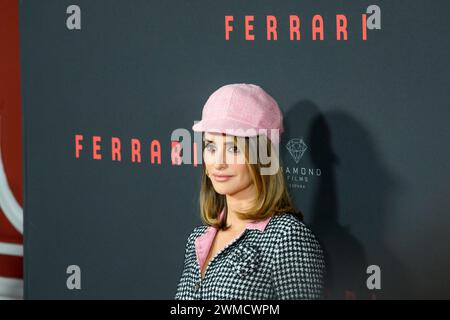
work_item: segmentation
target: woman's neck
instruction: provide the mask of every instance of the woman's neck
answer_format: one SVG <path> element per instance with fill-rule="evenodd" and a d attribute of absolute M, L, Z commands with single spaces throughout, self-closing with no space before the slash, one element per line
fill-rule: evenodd
<path fill-rule="evenodd" d="M 226 195 L 227 207 L 227 226 L 230 226 L 230 229 L 235 230 L 241 230 L 245 228 L 249 221 L 248 219 L 243 219 L 238 216 L 237 212 L 241 212 L 249 209 L 252 205 L 252 200 L 255 198 L 256 192 L 254 184 L 250 184 L 248 187 L 242 190 L 235 194 L 231 195 Z"/>

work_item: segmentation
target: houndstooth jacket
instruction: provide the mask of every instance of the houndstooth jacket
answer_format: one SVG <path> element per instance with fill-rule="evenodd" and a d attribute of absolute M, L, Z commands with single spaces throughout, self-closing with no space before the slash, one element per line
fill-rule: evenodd
<path fill-rule="evenodd" d="M 203 280 L 201 276 L 201 267 L 205 261 L 217 229 L 213 227 L 202 226 L 195 228 L 188 238 L 185 253 L 184 268 L 176 292 L 175 299 L 192 300 L 235 300 L 246 299 L 251 300 L 262 299 L 266 300 L 283 299 L 322 299 L 323 281 L 325 266 L 323 252 L 319 243 L 314 235 L 308 227 L 293 215 L 289 213 L 281 213 L 273 216 L 264 221 L 249 224 L 241 236 L 236 239 L 215 255 L 207 267 Z"/>

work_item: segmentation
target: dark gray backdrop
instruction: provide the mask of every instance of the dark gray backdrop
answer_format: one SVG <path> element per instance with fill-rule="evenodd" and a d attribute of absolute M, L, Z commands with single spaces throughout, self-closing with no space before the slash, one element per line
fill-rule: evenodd
<path fill-rule="evenodd" d="M 174 166 L 170 165 L 170 133 L 176 128 L 191 128 L 194 120 L 200 120 L 202 107 L 210 93 L 223 84 L 241 82 L 259 84 L 275 97 L 284 113 L 287 132 L 283 139 L 282 154 L 296 204 L 325 247 L 329 269 L 327 292 L 329 298 L 366 298 L 374 294 L 379 298 L 449 298 L 450 260 L 448 253 L 450 218 L 449 89 L 449 1 L 441 1 L 78 1 L 27 1 L 20 1 L 22 92 L 24 117 L 25 191 L 25 293 L 27 298 L 173 298 L 182 268 L 185 241 L 192 228 L 199 224 L 197 201 L 200 169 L 190 165 Z M 144 152 L 149 149 L 151 140 L 158 139 L 162 145 L 162 165 L 151 165 L 146 151 L 140 164 L 132 163 L 127 153 L 131 138 L 140 138 Z M 371 3 L 381 7 L 382 30 L 368 31 L 368 42 L 360 39 L 360 16 Z M 383 289 L 373 292 L 365 290 L 366 267 L 373 264 L 381 266 Z M 349 21 L 349 41 L 335 41 L 334 15 L 344 13 Z M 72 3 L 81 7 L 81 30 L 69 31 L 66 27 L 66 9 Z M 310 30 L 311 18 L 317 12 L 325 19 L 325 41 L 311 41 Z M 82 272 L 82 290 L 68 290 L 66 268 L 72 264 L 80 265 Z M 265 41 L 264 17 L 269 14 L 277 15 L 279 32 L 277 42 Z M 289 41 L 287 27 L 289 14 L 298 14 L 301 19 L 302 41 Z M 120 136 L 124 155 L 121 163 L 110 161 L 108 142 L 111 136 Z M 286 148 L 287 142 L 302 138 L 308 148 L 297 164 Z M 255 42 L 243 40 L 244 14 L 255 15 Z M 89 140 L 94 135 L 102 135 L 103 161 L 92 160 Z M 224 40 L 224 17 L 227 13 L 236 16 L 230 42 Z M 291 182 L 302 175 L 292 173 L 294 168 L 314 169 L 321 175 L 308 176 L 308 182 Z M 86 136 L 80 160 L 74 157 L 74 136 L 77 132 Z"/>

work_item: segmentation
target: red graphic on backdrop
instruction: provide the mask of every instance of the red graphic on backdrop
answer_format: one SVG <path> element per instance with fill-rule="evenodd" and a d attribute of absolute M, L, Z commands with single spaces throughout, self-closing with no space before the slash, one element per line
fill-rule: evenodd
<path fill-rule="evenodd" d="M 343 40 L 348 40 L 349 23 L 346 15 L 342 14 L 336 14 L 333 20 L 325 21 L 321 14 L 316 14 L 310 19 L 302 18 L 297 15 L 289 15 L 288 19 L 288 30 L 280 30 L 277 22 L 281 19 L 273 15 L 266 15 L 263 22 L 258 21 L 258 25 L 264 25 L 265 36 L 264 40 L 271 41 L 277 41 L 279 34 L 289 35 L 289 41 L 301 41 L 305 36 L 314 41 L 321 41 L 325 40 L 325 32 L 326 28 L 333 28 L 335 35 L 333 39 L 338 41 Z M 236 17 L 232 15 L 225 15 L 225 40 L 230 41 L 232 33 L 234 37 L 241 37 L 247 41 L 252 41 L 256 40 L 255 31 L 255 16 L 251 15 L 246 15 L 242 17 Z M 367 41 L 367 14 L 362 14 L 360 18 L 361 24 L 353 27 L 361 28 L 360 33 L 360 40 Z M 244 20 L 238 22 L 244 25 L 243 30 L 236 30 L 236 20 Z M 308 24 L 308 33 L 304 29 L 303 24 Z"/>
<path fill-rule="evenodd" d="M 22 195 L 22 169 L 23 165 L 22 160 L 22 141 L 21 118 L 20 83 L 19 53 L 18 6 L 17 1 L 2 1 L 0 4 L 0 40 L 3 45 L 0 51 L 0 139 L 1 160 L 3 165 L 2 175 L 6 178 L 7 187 L 3 186 L 1 192 L 11 194 L 21 206 L 23 202 Z M 22 257 L 17 255 L 5 254 L 7 250 L 3 250 L 0 254 L 0 278 L 23 278 L 22 263 L 23 265 Z M 0 206 L 0 244 L 3 244 L 3 248 L 11 244 L 20 245 L 24 242 L 21 234 L 12 224 Z"/>

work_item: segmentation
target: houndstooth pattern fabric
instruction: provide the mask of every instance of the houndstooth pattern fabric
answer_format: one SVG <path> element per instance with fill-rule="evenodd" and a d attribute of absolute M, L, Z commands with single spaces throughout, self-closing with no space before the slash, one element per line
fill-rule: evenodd
<path fill-rule="evenodd" d="M 250 229 L 246 229 L 241 236 L 228 245 L 213 258 L 207 267 L 204 278 L 201 280 L 201 273 L 195 250 L 195 239 L 206 231 L 207 226 L 202 226 L 195 228 L 188 238 L 185 253 L 184 268 L 176 292 L 175 299 L 186 300 L 255 300 L 262 299 L 266 300 L 285 299 L 322 299 L 323 281 L 325 266 L 323 252 L 319 243 L 310 229 L 293 215 L 289 213 L 276 214 L 271 218 L 264 231 Z"/>

